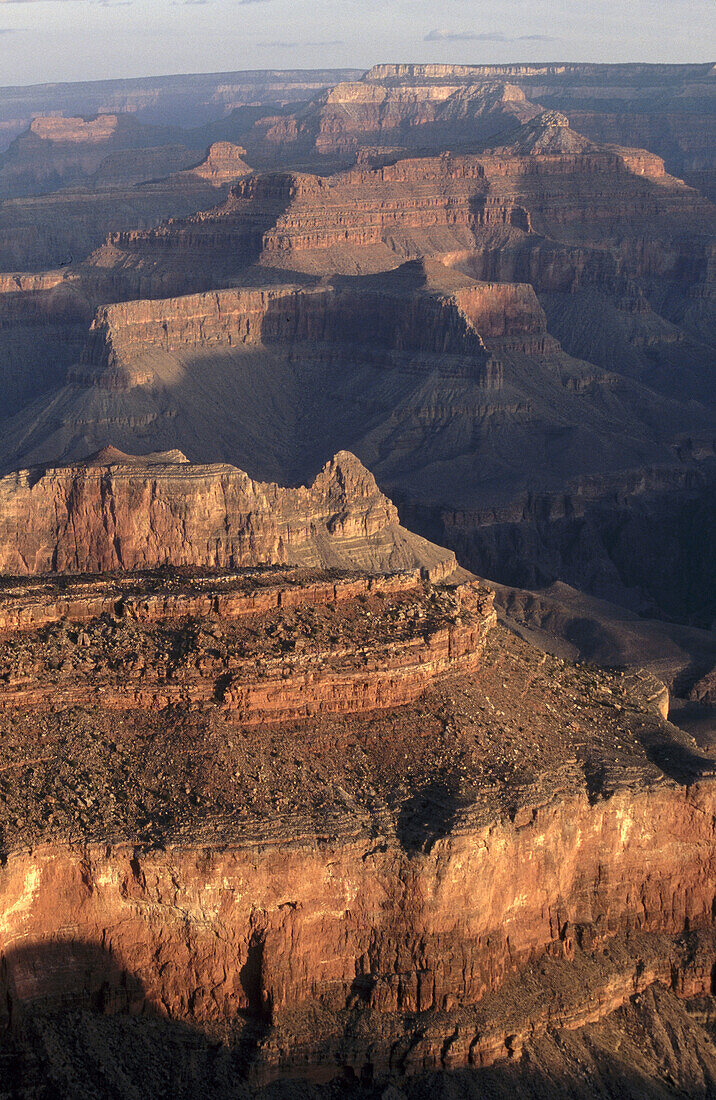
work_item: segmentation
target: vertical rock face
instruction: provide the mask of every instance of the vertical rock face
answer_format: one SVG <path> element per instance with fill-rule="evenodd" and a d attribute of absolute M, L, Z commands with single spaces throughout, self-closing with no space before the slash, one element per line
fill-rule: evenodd
<path fill-rule="evenodd" d="M 291 489 L 251 480 L 245 473 L 230 466 L 193 466 L 180 453 L 133 458 L 108 448 L 83 465 L 37 472 L 23 471 L 0 480 L 0 570 L 21 574 L 51 571 L 97 571 L 144 568 L 161 565 L 246 566 L 274 563 L 342 565 L 388 571 L 419 566 L 445 573 L 454 568 L 454 555 L 400 529 L 396 507 L 379 491 L 372 475 L 348 452 L 339 452 L 320 472 L 311 486 Z"/>
<path fill-rule="evenodd" d="M 665 174 L 663 160 L 645 151 L 595 146 L 568 128 L 564 115 L 548 111 L 520 129 L 510 142 L 480 156 L 444 156 L 406 159 L 373 170 L 362 166 L 326 178 L 295 173 L 254 176 L 238 182 L 224 204 L 198 216 L 148 232 L 115 234 L 91 261 L 94 268 L 136 269 L 155 279 L 163 265 L 176 273 L 183 261 L 187 288 L 192 288 L 189 266 L 211 263 L 222 279 L 259 260 L 263 265 L 316 274 L 369 272 L 394 268 L 401 260 L 462 250 L 478 252 L 488 249 L 498 263 L 509 264 L 510 254 L 521 250 L 530 255 L 550 247 L 571 256 L 569 288 L 591 270 L 606 264 L 612 274 L 640 277 L 680 271 L 705 223 L 713 224 L 713 208 L 696 192 Z M 528 280 L 505 269 L 500 278 Z"/>
<path fill-rule="evenodd" d="M 682 998 L 709 997 L 716 950 L 716 786 L 714 762 L 663 718 L 663 693 L 652 677 L 573 666 L 536 651 L 496 624 L 491 595 L 482 585 L 430 585 L 415 575 L 384 578 L 285 569 L 229 575 L 184 570 L 177 575 L 6 581 L 0 594 L 0 819 L 4 848 L 0 879 L 0 1023 L 19 1057 L 25 1043 L 64 1020 L 83 1035 L 101 1013 L 135 1015 L 139 1035 L 169 1023 L 194 1035 L 236 1035 L 238 1070 L 247 1043 L 254 1074 L 302 1073 L 318 1062 L 331 1074 L 343 1066 L 395 1072 L 488 1065 L 511 1056 L 547 1028 L 569 1031 L 603 1018 L 658 981 Z M 257 519 L 261 493 L 273 497 L 273 515 L 298 532 L 300 514 L 319 534 L 319 506 L 340 518 L 343 535 L 371 544 L 369 514 L 393 516 L 367 472 L 340 454 L 308 489 L 284 490 L 250 483 L 235 471 Z M 118 531 L 125 513 L 120 478 L 130 478 L 130 461 L 85 469 L 107 477 Z M 136 478 L 155 478 L 156 502 L 177 482 L 165 455 L 134 464 Z M 92 517 L 79 511 L 77 532 L 86 542 Z M 53 1045 L 34 1055 L 54 1073 Z M 353 500 L 362 502 L 363 516 L 350 517 Z"/>
<path fill-rule="evenodd" d="M 247 151 L 240 146 L 229 142 L 215 142 L 210 147 L 205 158 L 201 163 L 191 170 L 193 174 L 208 180 L 213 183 L 231 182 L 245 175 L 250 174 L 252 170 L 243 158 Z"/>
<path fill-rule="evenodd" d="M 361 349 L 366 357 L 416 356 L 427 359 L 444 356 L 462 362 L 463 368 L 477 378 L 488 378 L 489 356 L 477 329 L 462 306 L 462 298 L 432 294 L 384 292 L 363 288 L 352 290 L 328 286 L 308 288 L 284 286 L 257 290 L 238 288 L 161 300 L 143 300 L 101 307 L 94 320 L 79 362 L 70 373 L 70 380 L 88 382 L 110 389 L 122 389 L 151 382 L 153 357 L 157 354 L 186 353 L 192 349 L 237 350 L 264 346 L 284 348 L 307 346 L 314 356 L 330 346 L 348 355 Z M 513 303 L 530 295 L 527 287 L 506 295 Z M 538 303 L 529 299 L 533 312 L 542 318 Z M 482 320 L 488 308 L 473 307 Z M 485 288 L 481 300 L 486 303 L 491 293 Z M 497 291 L 494 299 L 506 296 Z"/>
<path fill-rule="evenodd" d="M 53 822 L 43 823 L 28 791 L 13 791 L 15 825 L 0 806 L 10 844 L 0 875 L 0 1021 L 17 1032 L 79 1009 L 162 1018 L 202 1033 L 250 1024 L 254 1071 L 302 1073 L 319 1063 L 331 1074 L 340 1066 L 397 1072 L 485 1065 L 510 1057 L 547 1028 L 569 1031 L 600 1020 L 657 981 L 683 998 L 710 997 L 716 945 L 713 935 L 716 867 L 716 787 L 710 762 L 659 716 L 652 686 L 551 661 L 495 627 L 470 677 L 450 677 L 417 704 L 386 714 L 354 713 L 333 722 L 312 717 L 271 730 L 267 720 L 250 730 L 205 709 L 113 712 L 55 691 L 53 704 L 0 710 L 2 767 L 13 767 L 27 722 L 42 724 L 42 756 L 32 760 L 32 780 L 52 789 Z M 377 641 L 406 594 L 376 587 L 371 608 L 388 601 L 372 629 Z M 369 614 L 359 594 L 338 599 L 330 629 Z M 81 649 L 96 656 L 108 632 L 107 619 L 83 625 Z M 157 623 L 135 618 L 126 638 L 135 661 Z M 203 621 L 215 649 L 231 637 L 229 623 Z M 81 752 L 82 773 L 65 791 L 57 776 Z M 82 845 L 67 843 L 59 826 L 68 816 Z M 58 632 L 36 633 L 33 645 L 51 649 Z M 329 684 L 331 670 L 321 669 L 314 682 Z M 445 773 L 445 753 L 461 762 Z M 267 615 L 266 645 L 277 623 Z M 257 639 L 261 612 L 249 623 Z M 136 843 L 136 829 L 155 843 Z M 431 604 L 435 591 L 413 597 Z"/>
<path fill-rule="evenodd" d="M 378 848 L 364 837 L 282 844 L 210 847 L 201 853 L 175 848 L 136 856 L 131 847 L 87 847 L 82 856 L 44 845 L 30 856 L 17 853 L 1 873 L 4 917 L 0 947 L 13 961 L 5 972 L 2 1005 L 26 1014 L 56 1000 L 61 994 L 65 964 L 59 954 L 53 968 L 36 970 L 31 958 L 41 958 L 43 945 L 60 945 L 69 927 L 80 944 L 100 941 L 124 969 L 142 977 L 144 1001 L 160 1012 L 205 1023 L 247 1012 L 281 1017 L 313 1002 L 335 1012 L 347 1009 L 360 987 L 362 1004 L 386 1015 L 439 1011 L 452 1004 L 473 1005 L 502 986 L 509 973 L 552 950 L 564 956 L 574 952 L 578 936 L 607 941 L 621 931 L 674 932 L 711 928 L 714 878 L 713 791 L 704 789 L 686 796 L 670 791 L 624 794 L 591 806 L 582 799 L 526 808 L 518 819 L 471 828 L 436 842 L 430 853 L 411 857 L 388 839 Z M 251 986 L 245 979 L 256 943 L 261 945 L 261 965 Z M 711 973 L 702 975 L 699 992 L 710 992 Z M 101 985 L 104 974 L 88 973 L 88 982 Z M 11 955 L 14 942 L 27 945 Z"/>
<path fill-rule="evenodd" d="M 496 82 L 476 85 L 390 86 L 365 81 L 338 85 L 317 102 L 315 117 L 310 120 L 311 129 L 315 131 L 315 149 L 320 155 L 353 152 L 363 144 L 399 142 L 409 147 L 442 142 L 446 145 L 467 135 L 474 141 L 484 141 L 504 130 L 517 127 L 538 113 L 539 109 L 528 101 L 521 89 L 508 83 Z"/>

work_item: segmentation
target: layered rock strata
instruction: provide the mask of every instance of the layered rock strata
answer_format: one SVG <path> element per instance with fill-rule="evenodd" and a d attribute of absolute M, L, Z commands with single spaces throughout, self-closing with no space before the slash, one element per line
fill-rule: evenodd
<path fill-rule="evenodd" d="M 409 1073 L 514 1060 L 546 1029 L 567 1033 L 599 1021 L 662 984 L 676 996 L 710 1002 L 714 958 L 715 764 L 661 717 L 651 681 L 566 664 L 539 653 L 497 627 L 488 633 L 481 659 L 469 676 L 443 677 L 415 703 L 394 710 L 248 728 L 214 701 L 160 711 L 110 711 L 90 696 L 0 711 L 0 815 L 6 859 L 0 875 L 3 1017 L 22 1049 L 22 1036 L 82 1010 L 81 1034 L 98 1009 L 120 1020 L 129 1011 L 156 1029 L 162 1019 L 229 1044 L 234 1075 L 335 1074 L 346 1064 L 357 1073 Z M 63 648 L 72 662 L 96 653 L 101 634 L 84 625 L 76 638 L 56 627 L 35 637 L 52 661 Z M 156 627 L 139 619 L 100 630 L 127 632 L 127 647 L 141 649 Z M 216 648 L 231 641 L 233 627 L 219 618 L 199 620 Z M 51 1046 L 38 1056 L 49 1074 L 55 1071 Z M 389 620 L 381 616 L 372 640 L 381 641 Z M 377 586 L 370 599 L 401 599 Z M 350 621 L 351 599 L 335 606 Z"/>
<path fill-rule="evenodd" d="M 77 663 L 48 654 L 47 644 L 34 634 L 17 644 L 7 635 L 0 679 L 0 707 L 80 706 L 94 698 L 105 708 L 124 710 L 216 703 L 247 725 L 396 706 L 415 700 L 433 680 L 449 672 L 466 672 L 477 667 L 486 635 L 495 622 L 491 593 L 474 585 L 424 592 L 419 573 L 386 578 L 354 578 L 303 585 L 270 586 L 266 579 L 258 589 L 209 595 L 145 596 L 87 594 L 47 606 L 41 598 L 18 609 L 14 597 L 4 599 L 0 617 L 6 628 L 13 622 L 57 622 L 61 609 L 72 622 L 77 616 L 88 625 L 76 635 L 83 656 Z M 127 651 L 124 619 L 141 626 L 144 641 Z M 99 610 L 120 628 L 113 633 L 88 615 Z M 205 619 L 222 624 L 223 640 L 217 647 L 218 626 L 198 627 Z"/>
<path fill-rule="evenodd" d="M 371 474 L 349 452 L 341 452 L 325 465 L 310 487 L 284 489 L 275 484 L 257 482 L 235 467 L 190 465 L 180 453 L 170 453 L 134 458 L 108 448 L 84 464 L 62 468 L 19 472 L 0 480 L 0 569 L 7 573 L 77 572 L 137 569 L 163 565 L 231 566 L 241 567 L 265 564 L 335 565 L 389 571 L 418 566 L 436 580 L 455 570 L 455 556 L 400 528 L 396 507 L 380 492 Z"/>
<path fill-rule="evenodd" d="M 399 294 L 376 290 L 350 290 L 325 286 L 313 288 L 281 286 L 257 289 L 239 288 L 161 300 L 142 300 L 103 307 L 97 312 L 79 363 L 68 373 L 71 381 L 95 382 L 105 388 L 122 388 L 152 382 L 155 353 L 181 353 L 197 347 L 203 352 L 277 345 L 289 348 L 306 344 L 315 358 L 324 346 L 363 349 L 365 356 L 382 357 L 388 366 L 392 353 L 404 358 L 417 354 L 428 358 L 428 370 L 433 368 L 436 355 L 450 360 L 452 370 L 462 370 L 490 383 L 490 357 L 462 301 L 425 294 Z M 476 315 L 480 315 L 478 293 L 464 303 Z M 512 292 L 513 312 L 519 310 Z M 496 302 L 492 308 L 505 315 Z"/>
<path fill-rule="evenodd" d="M 209 263 L 220 277 L 260 260 L 263 265 L 313 273 L 352 273 L 391 269 L 407 258 L 485 248 L 496 255 L 513 252 L 527 237 L 531 245 L 544 250 L 547 236 L 575 253 L 560 264 L 572 266 L 567 289 L 580 277 L 578 251 L 597 247 L 611 274 L 664 275 L 676 262 L 665 243 L 680 250 L 678 264 L 688 263 L 684 241 L 703 233 L 703 222 L 713 223 L 713 207 L 695 191 L 665 173 L 663 160 L 645 151 L 593 146 L 565 127 L 563 116 L 548 113 L 507 146 L 480 156 L 450 156 L 404 159 L 377 169 L 359 167 L 326 178 L 290 172 L 251 176 L 235 185 L 225 203 L 214 210 L 149 231 L 117 233 L 92 259 L 97 279 L 102 268 L 145 271 Z"/>
<path fill-rule="evenodd" d="M 363 81 L 339 84 L 293 115 L 259 120 L 252 129 L 250 139 L 264 156 L 281 151 L 284 157 L 291 155 L 292 148 L 322 156 L 349 156 L 365 145 L 388 145 L 399 142 L 403 147 L 444 148 L 456 143 L 478 145 L 496 134 L 515 128 L 539 112 L 518 87 L 501 81 L 473 85 L 391 86 Z"/>

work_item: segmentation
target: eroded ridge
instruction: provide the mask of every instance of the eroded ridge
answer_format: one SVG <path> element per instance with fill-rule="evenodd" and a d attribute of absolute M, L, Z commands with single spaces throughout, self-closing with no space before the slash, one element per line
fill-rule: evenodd
<path fill-rule="evenodd" d="M 362 569 L 378 573 L 420 567 L 432 581 L 446 577 L 457 568 L 454 554 L 401 527 L 395 505 L 380 491 L 373 476 L 352 453 L 342 450 L 326 463 L 310 485 L 290 488 L 251 479 L 247 473 L 227 464 L 191 464 L 179 450 L 131 457 L 110 446 L 72 466 L 19 471 L 0 479 L 0 572 L 18 575 L 148 569 L 164 565 L 212 568 L 242 568 L 271 564 Z"/>
<path fill-rule="evenodd" d="M 173 592 L 104 581 L 76 586 L 76 592 L 59 593 L 50 585 L 25 593 L 20 586 L 0 597 L 0 707 L 81 706 L 91 700 L 111 709 L 162 708 L 179 704 L 213 703 L 234 713 L 243 724 L 255 725 L 273 720 L 292 720 L 328 713 L 358 712 L 410 703 L 442 673 L 475 669 L 488 632 L 496 621 L 492 592 L 478 583 L 436 586 L 422 581 L 418 570 L 393 576 L 306 577 L 298 573 L 248 575 L 227 577 L 211 593 L 188 581 Z"/>

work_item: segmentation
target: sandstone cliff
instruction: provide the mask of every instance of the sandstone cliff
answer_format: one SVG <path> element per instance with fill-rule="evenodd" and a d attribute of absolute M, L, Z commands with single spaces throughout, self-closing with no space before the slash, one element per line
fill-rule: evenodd
<path fill-rule="evenodd" d="M 93 698 L 107 710 L 121 711 L 215 704 L 246 726 L 387 708 L 412 702 L 443 675 L 471 672 L 479 665 L 487 634 L 496 621 L 491 592 L 476 583 L 426 591 L 419 570 L 384 577 L 359 575 L 314 580 L 294 570 L 277 575 L 264 571 L 255 577 L 218 577 L 210 589 L 199 580 L 185 591 L 162 590 L 155 577 L 77 585 L 54 602 L 44 592 L 12 593 L 0 606 L 0 631 L 6 633 L 0 708 L 86 705 Z M 58 660 L 35 633 L 18 645 L 12 639 L 12 630 L 32 630 L 68 621 L 85 623 L 82 639 L 92 668 Z M 108 617 L 140 628 L 142 639 L 132 651 L 126 651 L 126 632 L 120 631 L 110 646 L 100 623 Z M 224 640 L 218 650 L 211 634 L 190 624 L 220 618 Z M 48 671 L 43 682 L 34 682 L 28 671 L 43 664 Z M 165 648 L 170 635 L 172 655 L 167 662 Z"/>
<path fill-rule="evenodd" d="M 457 593 L 404 581 L 353 581 L 313 577 L 301 600 L 301 583 L 246 578 L 243 592 L 202 574 L 131 593 L 129 580 L 64 592 L 49 582 L 5 592 L 3 609 L 28 599 L 40 613 L 34 628 L 0 637 L 6 709 L 0 707 L 0 813 L 5 857 L 1 874 L 2 1017 L 14 1055 L 8 1074 L 35 1067 L 49 1080 L 63 1080 L 54 1044 L 37 1038 L 74 1028 L 71 1062 L 77 1075 L 106 1027 L 112 1050 L 133 1016 L 160 1046 L 167 1026 L 186 1029 L 176 1055 L 184 1075 L 207 1039 L 222 1060 L 224 1086 L 286 1074 L 389 1073 L 398 1081 L 425 1071 L 521 1062 L 548 1031 L 568 1043 L 576 1030 L 605 1024 L 635 996 L 669 995 L 710 1011 L 714 958 L 714 763 L 662 717 L 658 687 L 651 677 L 600 672 L 546 657 L 496 626 L 478 641 L 483 649 L 467 673 L 459 660 L 414 703 L 376 713 L 370 694 L 337 720 L 324 712 L 294 723 L 247 725 L 220 697 L 145 710 L 132 692 L 164 667 L 166 684 L 187 677 L 194 663 L 238 654 L 236 629 L 249 626 L 245 662 L 301 635 L 310 646 L 342 631 L 367 631 L 367 654 L 408 628 L 399 611 L 464 617 Z M 47 675 L 67 686 L 107 675 L 126 678 L 128 709 L 113 710 L 88 691 L 83 701 L 61 689 L 26 706 Z M 239 606 L 294 589 L 296 606 Z M 115 607 L 92 621 L 86 602 L 115 596 Z M 315 670 L 312 690 L 331 689 L 331 664 Z M 150 1081 L 165 1072 L 163 1058 L 142 1055 Z M 286 668 L 301 657 L 284 647 Z M 223 604 L 240 614 L 225 620 Z"/>
<path fill-rule="evenodd" d="M 13 574 L 123 570 L 165 565 L 246 566 L 265 564 L 340 565 L 388 572 L 418 566 L 434 577 L 444 576 L 456 567 L 453 555 L 400 528 L 396 508 L 378 489 L 373 476 L 350 454 L 342 451 L 327 463 L 310 486 L 293 489 L 257 482 L 235 467 L 190 465 L 181 453 L 132 458 L 109 447 L 85 463 L 71 467 L 19 472 L 0 480 L 0 570 Z"/>
<path fill-rule="evenodd" d="M 532 281 L 514 273 L 516 264 L 550 249 L 558 254 L 560 281 L 536 289 L 569 289 L 591 275 L 663 276 L 703 252 L 703 225 L 713 226 L 714 209 L 696 192 L 665 173 L 662 159 L 642 151 L 595 146 L 571 131 L 556 114 L 546 114 L 499 149 L 477 156 L 450 156 L 404 159 L 374 170 L 362 166 L 327 177 L 293 173 L 252 176 L 234 186 L 225 203 L 198 216 L 145 232 L 116 234 L 91 260 L 94 269 L 137 270 L 155 278 L 159 270 L 183 268 L 185 280 L 191 279 L 190 270 L 209 263 L 220 280 L 259 260 L 264 266 L 325 274 L 393 269 L 403 259 L 461 251 L 489 254 L 502 268 L 506 280 Z"/>

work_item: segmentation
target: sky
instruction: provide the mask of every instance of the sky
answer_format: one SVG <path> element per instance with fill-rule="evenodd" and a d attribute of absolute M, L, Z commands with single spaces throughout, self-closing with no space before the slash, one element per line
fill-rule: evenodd
<path fill-rule="evenodd" d="M 0 85 L 263 68 L 348 67 L 362 69 L 383 61 L 490 63 L 525 61 L 581 61 L 706 62 L 716 60 L 716 0 L 529 0 L 384 0 L 0 0 Z"/>

